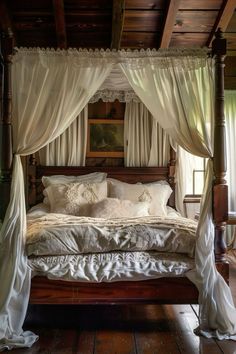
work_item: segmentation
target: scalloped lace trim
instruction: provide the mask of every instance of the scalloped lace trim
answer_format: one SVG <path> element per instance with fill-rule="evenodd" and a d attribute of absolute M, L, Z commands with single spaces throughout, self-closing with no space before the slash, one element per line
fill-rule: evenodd
<path fill-rule="evenodd" d="M 134 91 L 120 91 L 104 90 L 100 90 L 102 91 L 97 91 L 94 96 L 90 99 L 89 103 L 94 103 L 100 100 L 100 99 L 104 102 L 113 102 L 116 100 L 120 101 L 121 102 L 132 102 L 130 101 L 137 102 L 141 102 L 141 101 Z"/>

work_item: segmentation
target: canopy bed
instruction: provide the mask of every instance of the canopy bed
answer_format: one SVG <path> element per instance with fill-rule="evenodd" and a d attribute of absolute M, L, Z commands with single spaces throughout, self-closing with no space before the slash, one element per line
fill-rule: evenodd
<path fill-rule="evenodd" d="M 225 40 L 219 30 L 213 46 L 214 61 L 209 57 L 206 51 L 193 51 L 175 50 L 163 52 L 153 51 L 98 51 L 76 50 L 60 51 L 19 48 L 13 57 L 11 90 L 5 89 L 6 107 L 4 118 L 5 140 L 5 151 L 9 151 L 3 165 L 6 176 L 11 166 L 10 105 L 11 97 L 9 93 L 12 89 L 13 113 L 13 147 L 14 155 L 10 201 L 1 231 L 0 283 L 4 285 L 0 305 L 0 349 L 32 345 L 38 337 L 33 333 L 21 331 L 28 303 L 49 303 L 91 304 L 102 303 L 200 303 L 200 324 L 198 333 L 208 336 L 215 336 L 220 339 L 236 339 L 236 313 L 230 291 L 226 283 L 228 279 L 228 266 L 224 259 L 223 235 L 227 218 L 227 198 L 225 150 L 225 126 L 223 109 Z M 20 156 L 31 155 L 52 141 L 68 128 L 99 88 L 117 64 L 135 93 L 174 141 L 192 153 L 209 159 L 206 180 L 205 194 L 202 203 L 200 219 L 197 228 L 191 224 L 188 228 L 187 244 L 194 238 L 195 265 L 185 266 L 182 276 L 171 276 L 158 278 L 156 268 L 149 278 L 132 278 L 132 272 L 126 274 L 125 283 L 118 281 L 120 273 L 111 281 L 86 282 L 82 281 L 64 281 L 62 276 L 59 280 L 36 277 L 31 280 L 31 266 L 26 254 L 34 245 L 26 245 L 26 217 L 23 173 Z M 64 197 L 73 194 L 73 188 L 78 178 L 90 178 L 88 174 L 95 172 L 100 181 L 92 181 L 99 189 L 107 181 L 99 173 L 107 173 L 110 178 L 109 184 L 117 194 L 123 202 L 114 202 L 123 207 L 124 198 L 134 189 L 146 188 L 150 192 L 154 187 L 159 191 L 171 189 L 166 181 L 174 188 L 174 158 L 172 153 L 170 163 L 165 167 L 120 168 L 56 167 L 35 166 L 33 159 L 29 170 L 30 180 L 30 205 L 42 199 L 41 176 L 50 204 L 51 217 L 37 209 L 37 223 L 34 224 L 34 209 L 29 216 L 28 233 L 35 228 L 42 231 L 42 221 L 46 220 L 48 229 L 52 226 L 69 226 L 72 234 L 76 223 L 74 215 L 63 216 L 59 204 Z M 110 250 L 117 251 L 112 246 L 115 237 L 108 242 L 112 230 L 133 227 L 143 230 L 143 224 L 131 218 L 127 224 L 116 220 L 98 221 L 90 218 L 90 228 L 100 230 L 99 226 L 108 231 L 107 238 L 103 238 L 103 242 L 109 244 L 107 251 L 99 255 L 96 235 L 89 237 L 97 251 L 96 259 L 104 260 Z M 122 245 L 124 252 L 114 256 L 123 270 L 126 264 L 131 264 L 135 254 L 143 250 L 136 238 L 131 248 L 132 254 Z M 171 227 L 179 226 L 182 231 L 187 229 L 186 221 L 165 215 Z M 92 264 L 89 248 L 84 256 L 76 255 L 76 266 Z M 52 235 L 43 234 L 39 248 L 32 252 L 37 256 L 45 241 L 52 239 Z M 215 110 L 214 140 L 208 130 Z M 160 218 L 146 222 L 149 226 L 163 224 Z M 129 263 L 120 263 L 120 259 L 128 254 Z M 89 223 L 81 216 L 79 228 Z M 151 206 L 142 205 L 150 217 Z M 69 176 L 71 185 L 60 183 Z M 71 264 L 66 254 L 62 253 L 66 264 Z M 174 193 L 168 203 L 174 207 Z M 52 257 L 49 263 L 54 268 L 56 261 Z M 101 193 L 100 204 L 107 198 Z M 161 269 L 169 262 L 164 258 Z M 182 246 L 182 241 L 178 239 L 177 248 Z M 164 255 L 169 246 L 163 245 Z M 141 268 L 146 264 L 146 253 Z M 215 80 L 212 72 L 215 62 Z M 154 202 L 153 209 L 161 206 Z M 59 192 L 55 190 L 55 185 L 60 186 Z M 164 207 L 166 213 L 168 194 Z M 144 187 L 136 182 L 149 184 Z M 159 245 L 149 248 L 155 251 Z M 7 75 L 10 63 L 5 68 Z M 60 182 L 51 182 L 59 177 Z M 66 268 L 67 275 L 72 270 Z M 153 252 L 154 259 L 158 252 Z M 128 235 L 134 235 L 128 230 Z M 178 234 L 178 228 L 173 232 Z"/>

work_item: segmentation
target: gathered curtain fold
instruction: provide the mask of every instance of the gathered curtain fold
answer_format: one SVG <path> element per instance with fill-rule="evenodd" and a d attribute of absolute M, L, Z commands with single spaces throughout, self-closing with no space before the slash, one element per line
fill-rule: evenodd
<path fill-rule="evenodd" d="M 88 115 L 88 105 L 86 105 L 82 111 L 64 132 L 58 137 L 39 151 L 39 157 L 41 165 L 52 166 L 85 166 L 86 155 L 87 141 Z"/>
<path fill-rule="evenodd" d="M 200 218 L 196 236 L 195 269 L 186 274 L 199 288 L 200 324 L 199 332 L 207 336 L 215 336 L 220 339 L 227 338 L 236 339 L 236 313 L 229 288 L 216 270 L 214 259 L 214 228 L 212 220 L 212 190 L 213 168 L 212 158 L 213 142 L 211 134 L 212 128 L 214 93 L 213 61 L 204 55 L 187 56 L 182 54 L 178 57 L 158 54 L 151 50 L 147 56 L 143 52 L 121 53 L 98 51 L 93 52 L 72 50 L 64 51 L 54 51 L 28 50 L 21 49 L 13 58 L 12 77 L 13 99 L 13 114 L 14 160 L 10 201 L 0 234 L 0 282 L 1 286 L 0 307 L 0 349 L 31 346 L 38 337 L 31 332 L 21 330 L 29 298 L 30 284 L 30 273 L 25 252 L 26 218 L 23 174 L 20 156 L 34 153 L 51 142 L 64 132 L 77 117 L 108 75 L 114 64 L 118 62 L 134 91 L 168 135 L 183 148 L 196 155 L 209 158 L 208 162 L 204 197 L 202 201 Z"/>
<path fill-rule="evenodd" d="M 154 119 L 146 107 L 142 102 L 127 102 L 126 104 L 124 120 L 124 131 L 125 153 L 125 166 L 133 167 L 152 166 L 166 166 L 169 160 L 170 145 L 168 137 L 164 130 L 161 128 L 156 119 Z"/>
<path fill-rule="evenodd" d="M 29 347 L 37 340 L 37 336 L 29 331 L 23 331 L 22 327 L 25 316 L 29 298 L 31 273 L 27 263 L 27 257 L 25 253 L 26 217 L 24 187 L 24 181 L 20 155 L 28 155 L 37 151 L 58 137 L 77 117 L 108 75 L 113 65 L 112 57 L 105 58 L 103 52 L 97 52 L 92 58 L 87 51 L 81 52 L 74 50 L 67 51 L 33 50 L 21 49 L 13 58 L 12 70 L 13 120 L 14 155 L 10 202 L 3 223 L 0 234 L 0 282 L 1 286 L 0 307 L 0 349 L 18 347 Z"/>
<path fill-rule="evenodd" d="M 225 90 L 225 115 L 226 125 L 227 147 L 227 164 L 228 168 L 227 175 L 227 180 L 229 187 L 229 210 L 236 212 L 236 177 L 235 162 L 236 140 L 236 90 Z M 227 226 L 228 229 L 226 241 L 228 245 L 235 249 L 236 247 L 236 235 L 235 226 Z"/>
<path fill-rule="evenodd" d="M 214 336 L 220 339 L 227 338 L 236 339 L 236 311 L 229 287 L 216 269 L 214 257 L 214 229 L 212 213 L 213 151 L 213 127 L 214 79 L 213 70 L 214 64 L 213 60 L 204 55 L 192 57 L 187 55 L 176 57 L 169 56 L 157 57 L 148 56 L 140 59 L 136 58 L 125 57 L 120 65 L 130 84 L 136 93 L 162 127 L 176 143 L 189 152 L 199 156 L 209 158 L 207 168 L 204 194 L 196 236 L 195 269 L 186 274 L 195 284 L 199 290 L 200 322 L 198 332 L 208 337 Z"/>

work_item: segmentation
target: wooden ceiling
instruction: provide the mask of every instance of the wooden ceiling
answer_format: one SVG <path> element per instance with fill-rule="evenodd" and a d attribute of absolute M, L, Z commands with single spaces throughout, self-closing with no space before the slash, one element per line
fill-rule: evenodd
<path fill-rule="evenodd" d="M 211 46 L 214 33 L 220 26 L 224 32 L 227 40 L 226 79 L 226 88 L 236 88 L 236 0 L 97 0 L 0 0 L 0 22 L 1 30 L 5 32 L 10 29 L 13 33 L 16 46 L 38 47 L 56 47 L 65 48 L 72 47 L 103 48 L 153 48 Z"/>

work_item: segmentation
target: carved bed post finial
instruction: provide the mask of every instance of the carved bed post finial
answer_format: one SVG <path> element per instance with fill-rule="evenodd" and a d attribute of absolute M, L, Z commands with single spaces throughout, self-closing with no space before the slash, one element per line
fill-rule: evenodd
<path fill-rule="evenodd" d="M 1 74 L 1 80 L 3 84 L 1 88 L 1 107 L 0 136 L 0 166 L 1 170 L 0 181 L 0 193 L 1 197 L 0 210 L 0 219 L 3 219 L 5 214 L 6 209 L 9 202 L 10 190 L 11 175 L 12 159 L 12 127 L 11 122 L 12 110 L 11 101 L 12 103 L 11 88 L 11 63 L 13 48 L 13 35 L 10 30 L 6 33 L 1 33 L 1 67 L 3 68 L 3 72 Z"/>
<path fill-rule="evenodd" d="M 213 161 L 214 171 L 213 200 L 213 215 L 215 226 L 215 253 L 216 261 L 223 261 L 226 248 L 224 237 L 226 226 L 226 222 L 228 218 L 228 187 L 225 179 L 227 167 L 226 164 L 226 131 L 225 127 L 224 104 L 224 60 L 226 53 L 226 39 L 224 39 L 221 29 L 218 29 L 215 35 L 215 38 L 212 44 L 212 52 L 215 59 L 215 111 L 214 144 L 214 156 Z"/>

